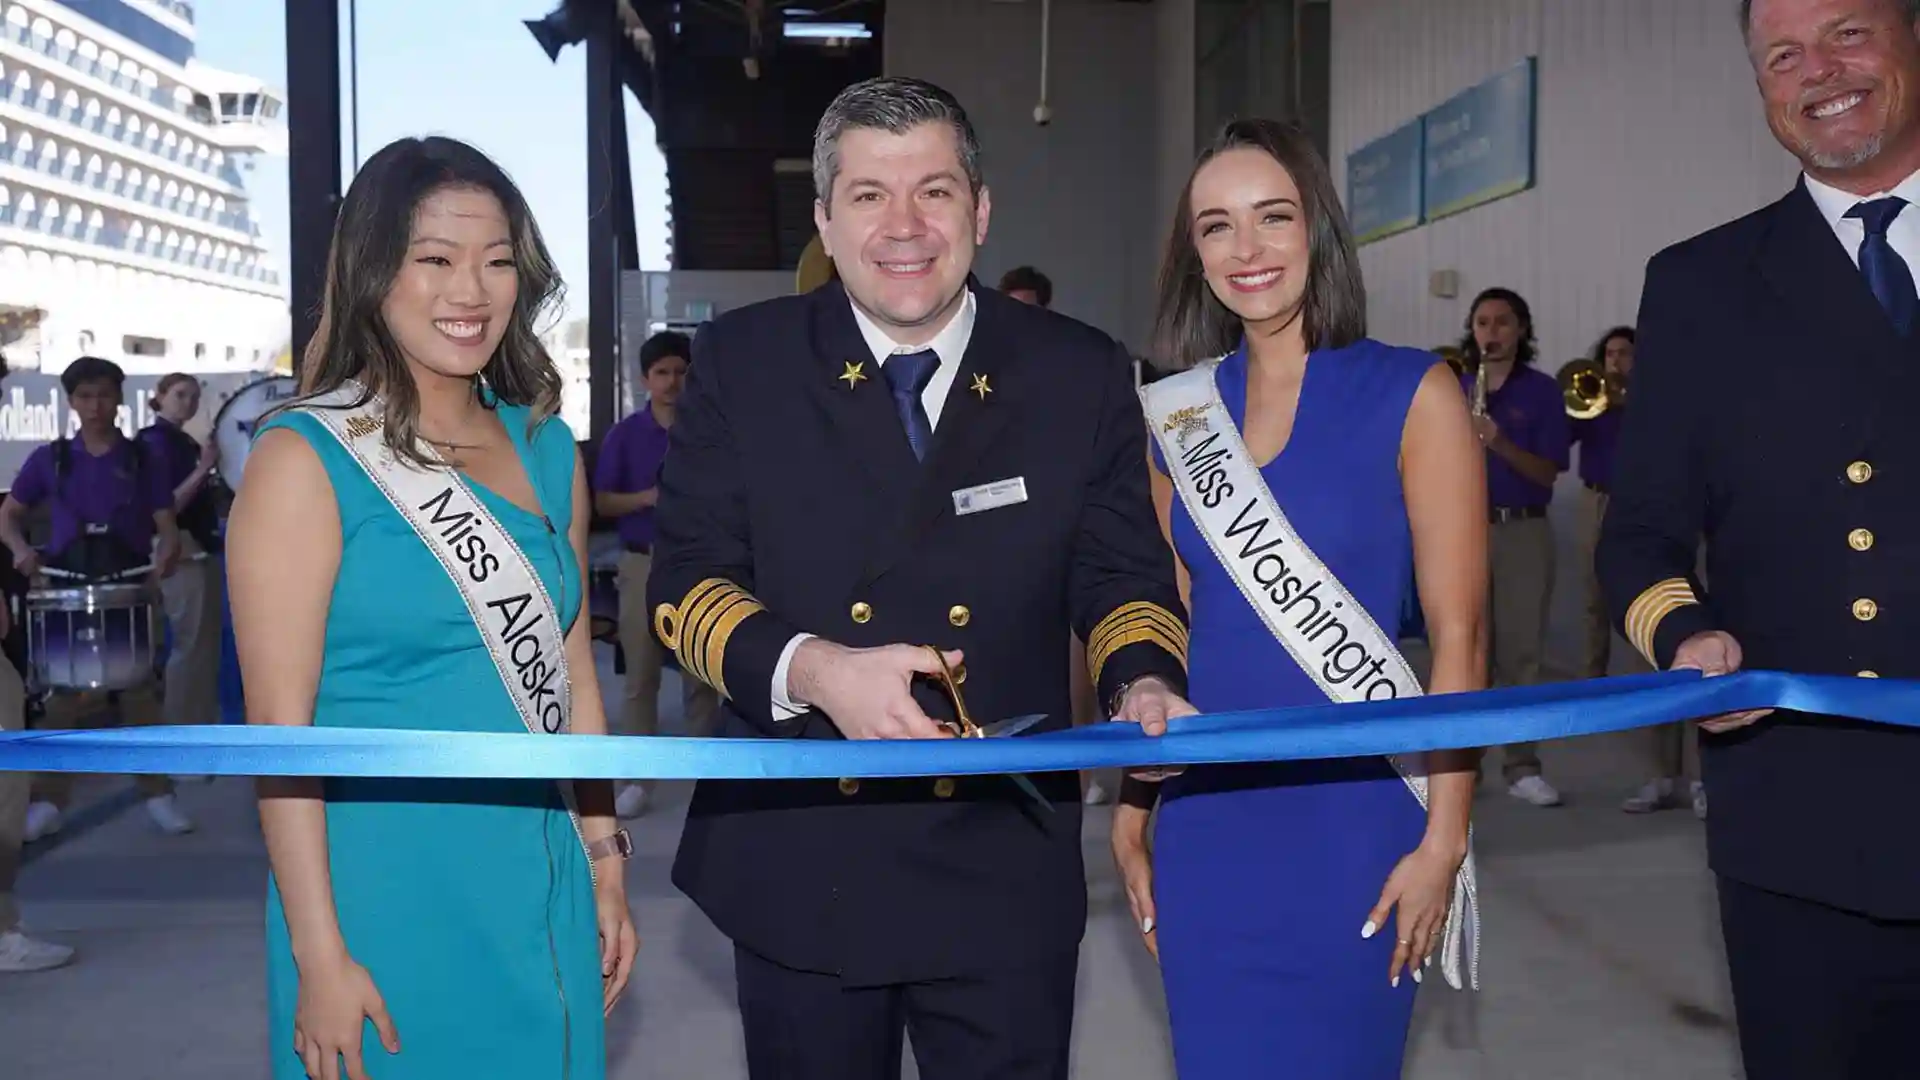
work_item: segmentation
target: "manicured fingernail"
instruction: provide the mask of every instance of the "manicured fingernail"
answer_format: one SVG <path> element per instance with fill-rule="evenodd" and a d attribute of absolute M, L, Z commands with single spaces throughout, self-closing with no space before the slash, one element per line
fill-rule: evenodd
<path fill-rule="evenodd" d="M 1399 981 L 1399 975 L 1395 974 L 1389 983 L 1391 987 L 1397 988 Z"/>
<path fill-rule="evenodd" d="M 1426 966 L 1430 967 L 1433 963 L 1433 959 L 1431 955 L 1426 957 L 1424 962 Z"/>
<path fill-rule="evenodd" d="M 1363 926 L 1361 933 L 1362 939 L 1370 939 L 1377 930 L 1376 924 L 1369 919 Z"/>
<path fill-rule="evenodd" d="M 1141 926 L 1141 931 L 1144 935 L 1153 931 L 1155 923 L 1153 918 L 1149 916 L 1142 921 Z"/>
<path fill-rule="evenodd" d="M 1412 975 L 1413 980 L 1417 984 L 1422 982 L 1422 974 L 1420 969 L 1416 968 Z"/>

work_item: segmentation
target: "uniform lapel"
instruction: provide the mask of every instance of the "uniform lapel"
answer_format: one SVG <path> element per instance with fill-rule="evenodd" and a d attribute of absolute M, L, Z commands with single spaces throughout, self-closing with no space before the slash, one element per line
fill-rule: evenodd
<path fill-rule="evenodd" d="M 926 458 L 917 470 L 912 496 L 898 525 L 872 552 L 862 576 L 863 587 L 882 575 L 930 529 L 953 513 L 952 492 L 982 481 L 973 472 L 982 454 L 994 444 L 1012 418 L 1016 406 L 1008 400 L 1002 377 L 1013 349 L 1004 317 L 1005 305 L 1013 302 L 970 284 L 976 299 L 975 323 L 959 369 L 949 391 Z"/>
<path fill-rule="evenodd" d="M 918 467 L 880 368 L 858 326 L 842 285 L 837 280 L 810 292 L 812 369 L 806 377 L 808 392 L 826 420 L 829 439 L 836 442 L 853 467 L 863 470 L 882 495 L 882 505 L 898 506 L 910 496 Z"/>
<path fill-rule="evenodd" d="M 1833 341 L 1833 348 L 1809 360 L 1868 360 L 1877 375 L 1893 374 L 1904 381 L 1911 376 L 1914 348 L 1896 334 L 1889 318 L 1819 210 L 1803 181 L 1776 206 L 1772 227 L 1763 241 L 1757 257 L 1761 271 L 1787 308 L 1798 311 L 1821 339 Z"/>

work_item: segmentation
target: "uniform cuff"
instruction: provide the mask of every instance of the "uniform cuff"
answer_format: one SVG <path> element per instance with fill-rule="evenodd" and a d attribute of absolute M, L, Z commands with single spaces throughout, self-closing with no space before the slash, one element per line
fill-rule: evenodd
<path fill-rule="evenodd" d="M 1642 591 L 1629 606 L 1623 621 L 1624 636 L 1642 656 L 1658 670 L 1668 670 L 1680 644 L 1696 634 L 1716 628 L 1710 611 L 1699 600 L 1691 583 L 1684 578 L 1673 578 L 1658 582 Z"/>
<path fill-rule="evenodd" d="M 1188 651 L 1188 629 L 1183 620 L 1161 606 L 1146 601 L 1122 605 L 1097 624 L 1087 638 L 1088 671 L 1103 708 L 1112 709 L 1115 695 L 1127 684 L 1150 676 L 1162 678 L 1174 693 L 1186 697 L 1186 667 Z"/>
<path fill-rule="evenodd" d="M 655 608 L 654 629 L 661 642 L 674 652 L 683 673 L 712 687 L 740 714 L 764 729 L 775 730 L 784 716 L 776 713 L 771 690 L 775 671 L 790 646 L 795 647 L 796 629 L 767 610 L 754 596 L 724 578 L 709 578 L 692 587 L 679 605 L 662 604 Z"/>

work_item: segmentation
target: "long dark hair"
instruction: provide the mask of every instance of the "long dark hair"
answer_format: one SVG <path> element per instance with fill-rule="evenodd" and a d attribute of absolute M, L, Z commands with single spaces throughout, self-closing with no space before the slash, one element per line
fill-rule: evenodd
<path fill-rule="evenodd" d="M 1464 334 L 1459 347 L 1474 365 L 1481 359 L 1477 337 L 1473 331 L 1473 320 L 1480 306 L 1488 302 L 1497 301 L 1507 304 L 1519 323 L 1520 334 L 1515 353 L 1514 365 L 1516 369 L 1532 365 L 1537 356 L 1537 344 L 1532 312 L 1529 303 L 1515 291 L 1504 287 L 1491 287 L 1482 291 L 1471 304 L 1464 322 Z"/>
<path fill-rule="evenodd" d="M 1594 362 L 1604 365 L 1608 345 L 1616 338 L 1625 340 L 1631 345 L 1636 343 L 1636 331 L 1632 326 L 1622 325 L 1611 328 L 1598 339 L 1592 349 L 1591 358 Z"/>
<path fill-rule="evenodd" d="M 1299 190 L 1309 233 L 1309 265 L 1301 315 L 1303 337 L 1310 349 L 1334 349 L 1349 345 L 1366 336 L 1365 292 L 1354 240 L 1326 163 L 1305 131 L 1292 124 L 1259 118 L 1229 121 L 1199 155 L 1178 199 L 1158 279 L 1154 345 L 1157 360 L 1170 369 L 1180 369 L 1236 349 L 1244 333 L 1240 320 L 1216 296 L 1206 279 L 1192 234 L 1192 184 L 1199 171 L 1217 156 L 1234 149 L 1259 149 L 1286 169 Z"/>
<path fill-rule="evenodd" d="M 467 143 L 438 136 L 395 140 L 370 158 L 355 177 L 341 205 L 328 255 L 327 272 L 317 330 L 302 354 L 301 399 L 334 391 L 351 379 L 384 398 L 383 440 L 395 455 L 415 463 L 428 464 L 417 443 L 418 391 L 405 359 L 382 317 L 382 307 L 405 260 L 417 207 L 431 195 L 446 188 L 482 189 L 497 198 L 507 217 L 518 279 L 517 299 L 502 340 L 480 373 L 494 401 L 530 407 L 535 425 L 559 410 L 563 382 L 535 329 L 542 312 L 561 295 L 562 283 L 522 193 L 491 159 Z"/>

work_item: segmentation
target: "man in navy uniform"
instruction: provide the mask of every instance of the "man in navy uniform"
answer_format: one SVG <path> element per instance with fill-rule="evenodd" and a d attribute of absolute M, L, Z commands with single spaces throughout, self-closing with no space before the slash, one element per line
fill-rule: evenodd
<path fill-rule="evenodd" d="M 1920 678 L 1920 430 L 1910 405 L 1920 398 L 1920 331 L 1914 280 L 1920 247 L 1920 0 L 1754 0 L 1739 11 L 1771 130 L 1804 167 L 1803 179 L 1779 202 L 1659 253 L 1646 268 L 1633 405 L 1624 418 L 1613 490 L 1595 560 L 1603 589 L 1623 635 L 1656 666 L 1723 674 L 1743 667 L 1839 676 Z M 1843 1080 L 1913 1075 L 1911 1034 L 1920 1017 L 1920 833 L 1912 827 L 1920 732 L 1789 711 L 1755 712 L 1703 721 L 1702 776 L 1714 804 L 1706 827 L 1747 1075 L 1754 1080 Z M 1695 575 L 1696 539 L 1705 536 L 1705 583 Z"/>
<path fill-rule="evenodd" d="M 1066 635 L 1080 633 L 1108 715 L 1157 728 L 1182 713 L 1187 625 L 1148 489 L 1146 429 L 1125 349 L 1095 329 L 980 286 L 969 271 L 990 214 L 974 133 L 960 105 L 942 89 L 911 79 L 878 79 L 847 88 L 820 120 L 815 145 L 816 222 L 839 279 L 813 292 L 729 312 L 701 330 L 661 482 L 649 595 L 657 631 L 685 669 L 722 694 L 722 735 L 800 739 L 941 738 L 956 712 L 940 683 L 941 660 L 960 666 L 966 707 L 978 723 L 1044 712 L 1036 732 L 1070 725 Z M 1004 776 L 699 783 L 690 808 L 673 879 L 733 942 L 749 1070 L 754 1080 L 895 1080 L 908 1030 L 925 1080 L 1066 1080 L 1078 950 L 1087 917 L 1077 780 L 1071 773 L 1031 776 L 1046 808 Z"/>

